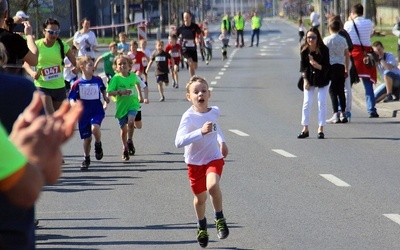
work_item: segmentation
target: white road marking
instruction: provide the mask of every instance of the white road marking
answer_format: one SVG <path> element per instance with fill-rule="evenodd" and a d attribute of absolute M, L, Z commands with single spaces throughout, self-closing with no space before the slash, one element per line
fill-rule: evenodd
<path fill-rule="evenodd" d="M 224 65 L 225 68 L 228 68 L 229 66 L 228 62 L 227 65 Z"/>
<path fill-rule="evenodd" d="M 226 68 L 221 68 L 221 71 L 226 71 Z"/>
<path fill-rule="evenodd" d="M 324 178 L 337 186 L 342 187 L 349 187 L 351 186 L 347 183 L 343 181 L 335 176 L 331 174 L 320 174 L 320 176 Z"/>
<path fill-rule="evenodd" d="M 398 214 L 383 214 L 384 216 L 391 220 L 400 225 L 400 215 Z"/>
<path fill-rule="evenodd" d="M 249 135 L 239 130 L 233 129 L 232 130 L 228 130 L 231 132 L 236 134 L 240 136 L 249 136 Z"/>
<path fill-rule="evenodd" d="M 273 149 L 271 150 L 285 157 L 296 157 L 295 155 L 288 153 L 288 152 L 281 149 Z"/>
<path fill-rule="evenodd" d="M 218 75 L 224 75 L 224 72 L 219 72 Z"/>
<path fill-rule="evenodd" d="M 217 79 L 217 80 L 222 78 L 220 77 L 222 76 L 216 76 L 215 79 Z"/>
<path fill-rule="evenodd" d="M 209 91 L 213 91 L 213 87 L 209 87 Z"/>
<path fill-rule="evenodd" d="M 212 85 L 216 85 L 217 83 L 217 81 L 211 81 L 210 84 Z"/>

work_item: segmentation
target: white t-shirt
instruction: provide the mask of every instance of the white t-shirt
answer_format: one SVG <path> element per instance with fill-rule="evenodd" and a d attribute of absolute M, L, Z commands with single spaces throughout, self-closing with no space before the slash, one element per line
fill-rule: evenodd
<path fill-rule="evenodd" d="M 213 105 L 207 113 L 202 113 L 196 112 L 191 106 L 183 115 L 176 135 L 175 144 L 177 148 L 185 147 L 184 154 L 186 164 L 200 165 L 204 165 L 214 160 L 223 158 L 219 144 L 225 141 L 224 137 L 220 128 L 216 123 L 220 113 L 219 108 Z M 207 134 L 203 135 L 201 131 L 202 126 L 209 121 L 213 122 L 215 125 L 215 131 Z"/>
<path fill-rule="evenodd" d="M 310 14 L 310 21 L 312 26 L 316 26 L 320 25 L 319 18 L 319 14 L 314 11 Z"/>
<path fill-rule="evenodd" d="M 73 65 L 72 67 L 66 67 L 64 66 L 64 80 L 68 81 L 69 82 L 77 76 L 77 75 L 72 72 L 73 68 L 74 69 Z M 65 57 L 64 60 L 64 65 L 69 65 L 71 64 L 70 60 L 67 58 L 69 57 Z"/>
<path fill-rule="evenodd" d="M 345 38 L 337 34 L 331 34 L 331 35 L 324 38 L 323 41 L 325 45 L 329 48 L 329 53 L 330 63 L 331 65 L 336 64 L 340 64 L 345 65 L 345 55 L 344 53 L 345 49 L 349 49 Z"/>
<path fill-rule="evenodd" d="M 87 55 L 93 57 L 91 58 L 95 58 L 95 54 L 94 49 L 98 44 L 97 39 L 93 31 L 88 31 L 90 32 L 82 34 L 79 31 L 75 33 L 73 42 L 74 44 L 78 43 L 78 56 Z"/>
<path fill-rule="evenodd" d="M 344 27 L 344 29 L 348 32 L 353 44 L 356 45 L 361 45 L 360 43 L 360 39 L 364 47 L 365 46 L 371 46 L 371 35 L 372 35 L 374 31 L 374 27 L 372 22 L 370 19 L 366 19 L 363 17 L 356 17 L 354 20 L 358 30 L 360 38 L 358 38 L 354 25 L 353 21 L 350 20 L 345 22 Z"/>

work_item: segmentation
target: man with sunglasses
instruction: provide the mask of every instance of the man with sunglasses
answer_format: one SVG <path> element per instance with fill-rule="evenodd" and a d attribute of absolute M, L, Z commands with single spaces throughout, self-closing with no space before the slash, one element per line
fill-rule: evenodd
<path fill-rule="evenodd" d="M 8 60 L 6 65 L 2 67 L 5 67 L 4 72 L 20 75 L 26 74 L 22 67 L 22 60 L 28 62 L 31 66 L 36 66 L 38 62 L 38 50 L 35 44 L 34 39 L 32 35 L 32 28 L 30 25 L 29 21 L 24 21 L 23 23 L 25 27 L 24 33 L 26 40 L 21 37 L 20 35 L 12 33 L 12 29 L 14 25 L 13 20 L 9 15 L 9 6 L 7 0 L 0 0 L 0 40 L 4 45 L 7 51 Z"/>

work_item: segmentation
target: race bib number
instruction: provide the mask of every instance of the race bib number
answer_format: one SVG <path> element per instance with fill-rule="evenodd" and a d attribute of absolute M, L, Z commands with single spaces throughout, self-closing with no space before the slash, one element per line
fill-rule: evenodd
<path fill-rule="evenodd" d="M 186 40 L 185 42 L 185 46 L 188 47 L 194 47 L 195 45 L 194 40 Z"/>
<path fill-rule="evenodd" d="M 62 73 L 59 65 L 55 66 L 53 66 L 45 68 L 42 69 L 42 74 L 45 81 L 53 80 L 62 77 Z"/>
<path fill-rule="evenodd" d="M 140 70 L 140 64 L 138 63 L 134 64 L 132 67 L 132 71 L 135 72 Z"/>
<path fill-rule="evenodd" d="M 83 100 L 94 100 L 99 99 L 99 89 L 97 84 L 81 84 L 79 85 L 79 89 L 80 99 Z"/>
<path fill-rule="evenodd" d="M 148 64 L 148 61 L 146 57 L 143 57 L 142 60 L 142 64 L 145 68 Z"/>
<path fill-rule="evenodd" d="M 172 52 L 171 55 L 172 57 L 176 57 L 175 58 L 180 56 L 179 53 L 180 52 Z"/>
<path fill-rule="evenodd" d="M 111 62 L 115 61 L 114 60 L 114 57 L 110 57 L 109 60 Z"/>
<path fill-rule="evenodd" d="M 155 59 L 155 61 L 159 62 L 162 61 L 166 61 L 166 57 L 164 56 L 157 56 Z"/>

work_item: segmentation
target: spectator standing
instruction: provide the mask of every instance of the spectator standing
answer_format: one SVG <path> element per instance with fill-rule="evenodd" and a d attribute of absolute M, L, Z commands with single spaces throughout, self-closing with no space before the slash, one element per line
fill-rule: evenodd
<path fill-rule="evenodd" d="M 304 92 L 303 96 L 302 121 L 303 129 L 297 138 L 301 139 L 309 137 L 309 130 L 310 114 L 314 96 L 315 89 L 318 88 L 318 139 L 325 139 L 323 128 L 326 124 L 326 108 L 327 96 L 329 89 L 329 74 L 330 66 L 329 49 L 324 44 L 318 29 L 319 28 L 313 27 L 306 33 L 306 42 L 302 45 L 300 53 L 301 58 L 300 67 L 300 72 L 302 73 Z"/>
<path fill-rule="evenodd" d="M 61 174 L 61 168 L 62 162 L 61 147 L 72 135 L 76 122 L 84 109 L 79 102 L 74 108 L 70 108 L 68 103 L 64 102 L 62 107 L 53 115 L 46 117 L 40 114 L 42 104 L 38 93 L 35 93 L 31 103 L 19 117 L 16 121 L 8 140 L 4 128 L 0 125 L 0 220 L 0 249 L 35 249 L 35 228 L 33 216 L 34 212 L 33 207 L 44 185 L 56 183 Z M 26 79 L 16 76 L 9 76 L 14 79 L 13 84 L 17 84 L 21 81 L 27 81 Z"/>
<path fill-rule="evenodd" d="M 95 52 L 97 52 L 97 48 L 98 44 L 96 36 L 93 31 L 90 30 L 90 21 L 88 18 L 84 18 L 80 23 L 82 27 L 81 30 L 77 31 L 74 36 L 73 43 L 78 49 L 78 56 L 86 55 L 90 56 L 94 61 L 95 59 Z"/>
<path fill-rule="evenodd" d="M 228 14 L 227 12 L 223 18 L 222 17 L 221 24 L 221 32 L 224 29 L 226 29 L 227 33 L 230 34 L 231 34 L 232 30 L 232 25 L 229 11 Z"/>
<path fill-rule="evenodd" d="M 362 80 L 365 90 L 367 110 L 370 118 L 379 118 L 375 105 L 375 100 L 373 88 L 373 84 L 376 83 L 377 78 L 376 69 L 375 67 L 368 67 L 363 63 L 364 53 L 371 50 L 371 37 L 374 33 L 374 29 L 372 21 L 363 17 L 364 11 L 364 7 L 360 4 L 356 4 L 352 7 L 350 16 L 348 21 L 344 24 L 344 28 L 349 34 L 353 44 L 353 49 L 351 54 L 354 59 L 354 63 L 356 67 L 359 76 Z"/>
<path fill-rule="evenodd" d="M 379 41 L 377 41 L 372 44 L 373 51 L 379 56 L 379 63 L 375 66 L 379 72 L 381 77 L 385 84 L 386 90 L 386 95 L 383 102 L 391 102 L 394 100 L 393 95 L 393 85 L 395 81 L 400 81 L 400 69 L 397 67 L 398 63 L 395 58 L 395 56 L 391 53 L 384 51 L 384 45 Z"/>
<path fill-rule="evenodd" d="M 310 19 L 311 27 L 314 27 L 319 28 L 320 24 L 319 18 L 320 16 L 319 14 L 315 12 L 315 10 L 314 6 L 310 6 L 310 10 L 309 8 L 310 14 Z"/>
<path fill-rule="evenodd" d="M 18 74 L 19 75 L 24 75 L 25 71 L 22 67 L 22 60 L 28 63 L 33 66 L 36 66 L 38 62 L 38 48 L 37 48 L 32 35 L 32 28 L 28 20 L 24 22 L 25 29 L 24 30 L 25 39 L 19 35 L 12 33 L 13 19 L 9 17 L 8 7 L 8 1 L 4 0 L 0 0 L 0 41 L 4 44 L 7 54 L 7 63 L 3 66 L 6 73 Z"/>
<path fill-rule="evenodd" d="M 345 111 L 346 109 L 345 86 L 345 80 L 348 76 L 349 60 L 350 62 L 348 47 L 346 39 L 338 34 L 341 29 L 341 22 L 338 20 L 334 20 L 329 23 L 329 28 L 330 36 L 328 36 L 323 39 L 324 43 L 329 49 L 329 55 L 331 67 L 331 73 L 330 71 L 331 81 L 329 91 L 332 103 L 333 115 L 331 119 L 327 120 L 327 123 L 347 123 L 348 121 L 347 116 Z M 339 113 L 339 103 L 341 108 L 342 112 Z"/>
<path fill-rule="evenodd" d="M 259 39 L 260 29 L 262 25 L 261 18 L 258 14 L 258 11 L 254 11 L 253 16 L 251 20 L 252 24 L 251 43 L 250 47 L 253 47 L 254 37 L 255 35 L 257 40 L 256 42 L 256 46 L 258 47 L 259 43 Z"/>
<path fill-rule="evenodd" d="M 238 47 L 238 45 L 241 49 L 244 45 L 244 36 L 243 38 L 244 33 L 245 21 L 244 17 L 243 17 L 241 12 L 239 11 L 235 17 L 234 16 L 234 21 L 236 33 L 236 42 L 235 47 Z M 239 35 L 241 37 L 240 44 L 239 41 Z"/>

